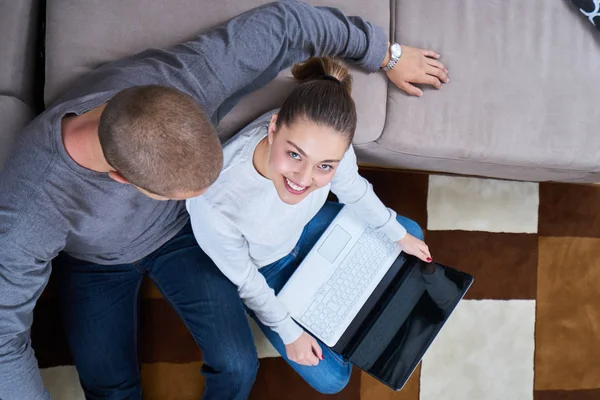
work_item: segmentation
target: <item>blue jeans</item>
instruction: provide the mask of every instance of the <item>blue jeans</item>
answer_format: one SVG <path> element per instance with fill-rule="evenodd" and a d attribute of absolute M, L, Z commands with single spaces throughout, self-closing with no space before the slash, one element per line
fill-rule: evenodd
<path fill-rule="evenodd" d="M 135 263 L 109 266 L 93 264 L 61 254 L 53 263 L 60 294 L 64 327 L 77 370 L 87 399 L 142 400 L 137 344 L 138 294 L 143 275 L 149 275 L 164 297 L 180 316 L 202 350 L 205 364 L 201 369 L 205 379 L 204 400 L 247 399 L 255 379 L 258 366 L 257 354 L 245 311 L 236 288 L 218 269 L 199 247 L 189 224 L 178 235 L 151 254 Z"/>
<path fill-rule="evenodd" d="M 250 313 L 268 339 L 287 362 L 308 384 L 321 393 L 332 394 L 341 391 L 347 384 L 350 378 L 352 366 L 339 355 L 319 341 L 318 341 L 323 351 L 324 359 L 316 366 L 304 366 L 291 361 L 287 358 L 284 344 L 278 334 L 259 322 L 252 312 Z M 327 202 L 317 214 L 306 226 L 295 248 L 285 257 L 259 270 L 265 277 L 269 286 L 277 293 L 280 291 L 302 261 L 341 209 L 342 205 L 338 203 Z M 423 232 L 417 223 L 407 218 L 398 215 L 397 219 L 411 235 L 423 239 Z"/>

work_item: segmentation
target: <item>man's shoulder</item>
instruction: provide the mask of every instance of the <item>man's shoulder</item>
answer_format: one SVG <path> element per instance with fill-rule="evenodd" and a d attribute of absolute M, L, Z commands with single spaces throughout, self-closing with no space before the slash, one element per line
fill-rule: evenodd
<path fill-rule="evenodd" d="M 53 182 L 44 177 L 54 173 L 55 161 L 47 160 L 26 171 L 22 171 L 17 174 L 9 167 L 0 173 L 0 231 L 7 242 L 22 249 L 30 249 L 32 254 L 43 259 L 45 255 L 51 255 L 55 249 L 61 248 L 68 233 L 68 221 L 64 214 L 59 199 L 50 195 L 52 191 L 51 187 L 56 185 L 56 181 Z"/>
<path fill-rule="evenodd" d="M 1 198 L 8 193 L 27 191 L 38 187 L 42 177 L 48 170 L 52 169 L 53 165 L 56 161 L 56 153 L 52 135 L 52 125 L 50 115 L 46 113 L 39 116 L 35 119 L 21 131 L 10 151 L 2 170 L 0 172 L 0 194 Z"/>
<path fill-rule="evenodd" d="M 56 141 L 61 139 L 53 136 L 53 130 L 52 112 L 45 112 L 39 116 L 22 131 L 14 145 L 9 156 L 0 173 L 0 225 L 3 231 L 13 229 L 22 223 L 32 225 L 32 219 L 52 218 L 52 211 L 53 207 L 58 209 L 59 203 L 56 198 L 52 198 L 52 194 L 57 185 L 64 185 L 69 181 L 69 176 L 61 172 L 62 167 L 60 157 L 56 149 Z"/>
<path fill-rule="evenodd" d="M 50 198 L 51 188 L 56 187 L 60 180 L 54 178 L 57 174 L 59 160 L 55 155 L 32 149 L 29 153 L 20 152 L 10 159 L 8 163 L 0 173 L 0 206 L 4 211 L 9 210 L 17 217 L 30 207 L 33 214 L 41 211 L 39 207 L 48 208 L 57 202 Z M 6 211 L 1 216 L 6 217 Z M 69 177 L 64 177 L 65 182 Z"/>

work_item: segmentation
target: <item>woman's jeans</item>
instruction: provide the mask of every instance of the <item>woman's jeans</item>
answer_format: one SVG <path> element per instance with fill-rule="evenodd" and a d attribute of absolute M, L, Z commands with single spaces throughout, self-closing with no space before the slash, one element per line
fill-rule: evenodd
<path fill-rule="evenodd" d="M 250 313 L 268 339 L 282 356 L 303 379 L 319 392 L 328 394 L 340 392 L 349 382 L 352 367 L 341 356 L 318 341 L 323 351 L 324 360 L 320 360 L 318 366 L 304 366 L 287 359 L 285 346 L 278 334 L 260 323 L 254 315 Z M 306 226 L 295 248 L 285 257 L 259 270 L 265 277 L 269 286 L 278 294 L 285 284 L 344 205 L 337 203 L 327 202 L 317 214 Z M 405 227 L 408 233 L 423 240 L 423 232 L 417 223 L 407 218 L 398 216 L 397 220 Z"/>

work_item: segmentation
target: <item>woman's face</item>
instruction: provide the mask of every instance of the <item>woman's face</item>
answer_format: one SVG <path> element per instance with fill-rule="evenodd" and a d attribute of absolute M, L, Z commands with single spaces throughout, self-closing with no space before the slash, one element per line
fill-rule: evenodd
<path fill-rule="evenodd" d="M 270 147 L 268 166 L 269 177 L 273 182 L 279 196 L 284 203 L 293 205 L 301 201 L 313 191 L 327 185 L 331 180 L 349 145 L 348 140 L 344 135 L 329 127 L 322 126 L 303 119 L 297 121 L 290 126 L 283 125 L 277 130 L 276 123 L 277 115 L 274 115 L 269 126 L 268 140 Z"/>

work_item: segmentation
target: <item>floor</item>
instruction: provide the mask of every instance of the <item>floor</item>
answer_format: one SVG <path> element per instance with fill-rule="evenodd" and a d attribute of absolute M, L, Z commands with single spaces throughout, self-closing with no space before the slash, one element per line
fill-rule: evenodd
<path fill-rule="evenodd" d="M 320 395 L 304 384 L 280 358 L 274 358 L 272 350 L 257 338 L 257 344 L 263 357 L 251 400 L 305 399 L 374 400 L 575 400 L 600 399 L 600 212 L 600 185 L 541 184 L 442 176 L 363 168 L 362 173 L 373 183 L 375 190 L 388 206 L 420 223 L 426 230 L 426 240 L 436 261 L 475 275 L 475 282 L 403 391 L 393 392 L 356 369 L 346 390 L 332 396 Z M 142 377 L 146 399 L 177 400 L 200 399 L 203 385 L 199 370 L 202 356 L 182 323 L 150 284 L 143 289 L 141 333 Z M 51 286 L 38 303 L 32 337 L 46 384 L 57 400 L 84 399 L 58 324 L 55 295 Z"/>

